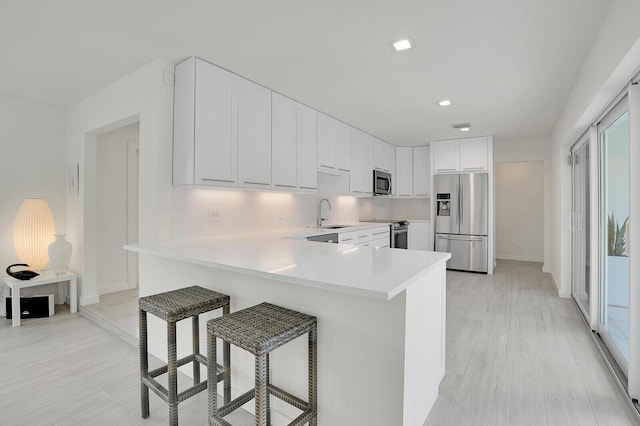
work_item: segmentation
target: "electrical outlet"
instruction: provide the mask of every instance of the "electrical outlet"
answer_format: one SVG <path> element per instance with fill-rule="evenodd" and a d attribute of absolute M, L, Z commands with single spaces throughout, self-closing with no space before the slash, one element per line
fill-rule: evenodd
<path fill-rule="evenodd" d="M 208 219 L 209 223 L 218 223 L 219 221 L 219 210 L 215 208 L 209 208 L 208 211 Z"/>

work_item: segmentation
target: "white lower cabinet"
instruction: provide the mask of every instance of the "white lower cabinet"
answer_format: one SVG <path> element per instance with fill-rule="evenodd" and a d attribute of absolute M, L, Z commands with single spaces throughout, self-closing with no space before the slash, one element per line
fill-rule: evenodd
<path fill-rule="evenodd" d="M 338 233 L 338 242 L 342 244 L 349 244 L 376 247 L 390 247 L 390 226 L 380 226 L 382 227 L 371 228 L 360 230 Z"/>
<path fill-rule="evenodd" d="M 408 232 L 408 249 L 415 250 L 433 251 L 433 238 L 430 231 L 430 222 L 410 222 Z"/>

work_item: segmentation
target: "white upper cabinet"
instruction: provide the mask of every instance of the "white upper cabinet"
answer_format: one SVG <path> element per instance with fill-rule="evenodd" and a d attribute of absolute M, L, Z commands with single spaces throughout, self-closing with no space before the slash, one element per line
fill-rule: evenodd
<path fill-rule="evenodd" d="M 395 153 L 396 171 L 392 178 L 395 182 L 395 195 L 399 197 L 411 197 L 413 194 L 413 149 L 410 147 L 395 147 Z"/>
<path fill-rule="evenodd" d="M 484 171 L 489 170 L 489 152 L 491 148 L 490 137 L 479 137 L 473 138 L 438 141 L 431 142 L 434 170 L 435 173 L 457 172 L 464 171 Z"/>
<path fill-rule="evenodd" d="M 460 149 L 460 169 L 464 171 L 483 170 L 488 170 L 488 137 L 480 137 L 476 138 L 459 139 Z"/>
<path fill-rule="evenodd" d="M 333 137 L 334 127 L 333 123 L 334 119 L 322 113 L 317 113 L 317 159 L 318 163 L 316 167 L 320 170 L 329 171 L 337 171 L 337 166 L 335 163 L 335 149 L 333 141 Z"/>
<path fill-rule="evenodd" d="M 276 93 L 272 93 L 272 187 L 282 189 L 290 189 L 297 188 L 297 161 L 298 157 L 297 148 L 297 102 Z"/>
<path fill-rule="evenodd" d="M 374 137 L 373 140 L 373 164 L 374 168 L 380 170 L 391 173 L 393 168 L 395 170 L 395 147 L 379 139 Z"/>
<path fill-rule="evenodd" d="M 238 180 L 241 185 L 253 187 L 263 187 L 271 185 L 271 91 L 264 87 L 243 79 L 239 79 L 238 88 Z"/>
<path fill-rule="evenodd" d="M 288 190 L 298 189 L 304 191 L 317 190 L 316 154 L 317 146 L 317 134 L 316 111 L 297 102 L 274 92 L 272 96 L 272 185 L 273 189 Z"/>
<path fill-rule="evenodd" d="M 431 143 L 431 146 L 434 164 L 434 172 L 450 172 L 459 170 L 459 145 L 458 140 L 449 140 L 445 141 L 435 141 Z"/>
<path fill-rule="evenodd" d="M 350 170 L 350 161 L 349 154 L 350 156 L 349 143 L 349 132 L 350 126 L 337 120 L 334 120 L 334 124 L 335 128 L 334 131 L 335 163 L 339 171 L 348 173 Z"/>
<path fill-rule="evenodd" d="M 373 161 L 372 157 L 373 151 L 372 147 L 373 139 L 370 135 L 363 133 L 360 146 L 361 148 L 361 178 L 360 182 L 362 191 L 364 195 L 373 195 Z"/>
<path fill-rule="evenodd" d="M 349 147 L 349 126 L 337 120 L 322 113 L 317 113 L 318 117 L 318 137 L 317 142 L 318 162 L 317 166 L 319 170 L 344 174 L 350 172 Z"/>
<path fill-rule="evenodd" d="M 430 194 L 430 146 L 413 147 L 413 195 L 416 197 L 428 197 Z"/>
<path fill-rule="evenodd" d="M 204 184 L 209 185 L 237 185 L 237 131 L 238 127 L 237 104 L 238 77 L 230 73 L 196 58 L 191 58 L 177 65 L 175 71 L 174 122 L 174 185 Z"/>
<path fill-rule="evenodd" d="M 317 189 L 317 113 L 315 110 L 296 102 L 296 128 L 297 150 L 297 185 L 299 189 L 308 191 Z"/>
<path fill-rule="evenodd" d="M 349 150 L 350 168 L 351 172 L 350 177 L 350 192 L 355 195 L 363 195 L 362 168 L 362 150 L 363 134 L 358 129 L 351 127 L 349 130 Z"/>

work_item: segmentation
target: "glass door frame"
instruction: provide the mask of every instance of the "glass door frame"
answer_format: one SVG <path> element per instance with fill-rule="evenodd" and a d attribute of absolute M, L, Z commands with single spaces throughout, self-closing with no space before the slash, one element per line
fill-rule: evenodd
<path fill-rule="evenodd" d="M 604 148 L 601 137 L 603 132 L 619 119 L 623 115 L 629 112 L 629 105 L 627 93 L 614 105 L 597 124 L 598 170 L 598 183 L 599 190 L 598 199 L 598 224 L 599 228 L 598 235 L 598 256 L 599 260 L 598 295 L 599 302 L 597 312 L 597 321 L 596 330 L 600 337 L 604 342 L 607 348 L 626 377 L 628 377 L 628 362 L 617 347 L 605 328 L 601 320 L 603 313 L 601 302 L 606 301 L 605 288 L 605 282 L 607 275 L 606 259 L 607 255 L 606 249 L 607 233 L 607 228 L 606 224 L 607 216 L 604 197 L 605 193 L 604 189 L 606 169 L 604 165 L 606 158 L 604 154 Z"/>
<path fill-rule="evenodd" d="M 599 217 L 599 161 L 597 140 L 598 136 L 596 127 L 591 127 L 571 146 L 570 150 L 572 171 L 571 170 L 572 188 L 572 230 L 575 225 L 575 209 L 576 187 L 574 169 L 574 155 L 586 145 L 588 149 L 590 162 L 588 174 L 589 184 L 586 190 L 589 196 L 589 202 L 586 207 L 589 211 L 590 220 L 588 229 L 584 229 L 590 236 L 588 245 L 590 266 L 589 277 L 589 304 L 586 308 L 576 295 L 576 263 L 576 235 L 572 231 L 572 243 L 571 294 L 579 309 L 592 330 L 596 330 L 598 318 L 599 296 L 599 237 L 598 225 Z"/>

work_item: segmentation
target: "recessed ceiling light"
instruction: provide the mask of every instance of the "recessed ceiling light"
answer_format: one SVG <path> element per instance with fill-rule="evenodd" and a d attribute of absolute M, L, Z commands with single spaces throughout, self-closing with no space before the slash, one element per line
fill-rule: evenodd
<path fill-rule="evenodd" d="M 452 124 L 452 127 L 463 132 L 467 132 L 470 131 L 470 123 L 459 123 L 457 124 Z"/>
<path fill-rule="evenodd" d="M 393 46 L 396 51 L 400 51 L 405 50 L 412 48 L 412 45 L 410 41 L 406 39 L 402 40 L 400 40 L 394 43 L 393 42 Z"/>
<path fill-rule="evenodd" d="M 438 105 L 442 107 L 451 106 L 452 104 L 451 100 L 445 99 L 438 102 Z"/>

